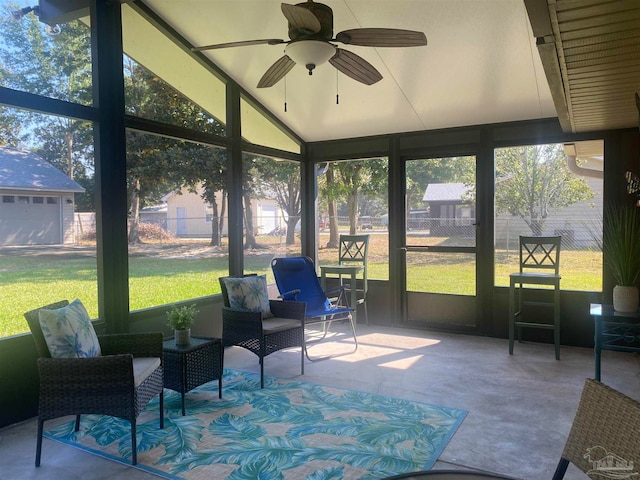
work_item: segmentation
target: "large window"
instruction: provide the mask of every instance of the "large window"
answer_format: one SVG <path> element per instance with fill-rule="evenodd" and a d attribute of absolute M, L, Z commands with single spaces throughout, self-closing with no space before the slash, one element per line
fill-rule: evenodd
<path fill-rule="evenodd" d="M 80 298 L 93 318 L 98 315 L 96 249 L 95 245 L 94 172 L 92 126 L 86 122 L 2 108 L 2 125 L 18 125 L 10 137 L 3 137 L 9 146 L 0 147 L 0 190 L 2 197 L 0 204 L 0 317 L 0 337 L 26 332 L 28 328 L 23 316 L 24 312 L 58 300 Z"/>
<path fill-rule="evenodd" d="M 92 124 L 60 116 L 46 115 L 0 106 L 0 195 L 0 299 L 0 337 L 29 331 L 22 313 L 57 300 L 80 298 L 93 318 L 98 314 L 95 231 L 90 220 L 82 222 L 83 217 L 94 217 L 94 169 Z M 92 105 L 92 78 L 90 29 L 81 22 L 75 21 L 52 27 L 43 24 L 29 7 L 37 2 L 0 1 L 0 85 L 7 88 L 82 105 Z"/>
<path fill-rule="evenodd" d="M 243 156 L 243 201 L 244 223 L 244 268 L 247 273 L 267 274 L 269 282 L 274 281 L 270 264 L 274 257 L 297 256 L 301 255 L 301 224 L 300 220 L 301 200 L 300 196 L 301 190 L 300 166 L 297 162 L 287 161 L 246 153 Z"/>
<path fill-rule="evenodd" d="M 41 23 L 33 11 L 20 16 L 20 10 L 39 2 L 18 2 L 14 0 L 0 0 L 0 39 L 0 62 L 1 66 L 0 85 L 22 91 L 57 99 L 85 105 L 92 105 L 92 88 L 91 39 L 89 27 L 79 21 L 74 21 L 53 27 Z"/>
<path fill-rule="evenodd" d="M 132 6 L 123 2 L 122 12 L 123 43 L 125 76 L 135 80 L 127 86 L 127 112 L 140 117 L 193 128 L 193 123 L 184 121 L 184 109 L 197 104 L 199 113 L 205 113 L 207 117 L 216 119 L 222 124 L 226 123 L 225 83 L 212 74 L 204 65 L 191 56 L 186 54 L 178 45 L 152 24 Z M 155 6 L 161 16 L 164 8 L 173 8 L 173 2 L 161 2 Z M 147 74 L 149 82 L 135 83 Z M 177 104 L 167 100 L 171 97 L 176 98 Z M 160 98 L 154 98 L 146 92 L 150 91 Z M 153 106 L 157 108 L 140 108 L 141 105 Z M 130 77 L 131 72 L 140 74 Z M 135 87 L 143 87 L 142 92 Z"/>
<path fill-rule="evenodd" d="M 127 131 L 127 175 L 130 309 L 136 310 L 213 294 L 220 291 L 218 277 L 228 275 L 226 149 L 167 137 L 163 132 L 172 124 L 217 138 L 225 134 L 224 126 L 211 112 L 219 113 L 224 94 L 216 80 L 201 93 L 191 82 L 201 82 L 207 71 L 187 56 L 177 54 L 176 45 L 166 45 L 168 57 L 163 62 L 149 50 L 149 42 L 155 39 L 165 44 L 169 41 L 128 6 L 123 6 L 123 29 L 125 53 L 134 55 L 137 60 L 124 56 L 125 106 L 128 114 L 158 122 L 151 125 L 155 132 Z M 192 72 L 193 76 L 187 83 L 181 69 Z"/>
<path fill-rule="evenodd" d="M 509 286 L 509 274 L 518 270 L 520 235 L 562 235 L 562 242 L 560 260 L 561 288 L 565 290 L 601 291 L 602 287 L 602 253 L 599 247 L 602 233 L 604 145 L 602 141 L 585 141 L 565 144 L 553 144 L 507 147 L 495 150 L 496 187 L 495 194 L 495 284 L 501 286 Z"/>
<path fill-rule="evenodd" d="M 212 294 L 219 292 L 218 277 L 228 274 L 228 256 L 225 177 L 226 151 L 222 148 L 206 146 L 139 132 L 127 132 L 127 168 L 129 207 L 129 275 L 130 309 L 135 310 Z"/>
<path fill-rule="evenodd" d="M 344 234 L 370 234 L 368 254 L 368 279 L 389 280 L 388 199 L 388 161 L 387 157 L 325 163 L 317 165 L 316 169 L 318 190 L 317 215 L 317 239 L 319 264 L 337 264 L 339 255 L 339 235 Z"/>

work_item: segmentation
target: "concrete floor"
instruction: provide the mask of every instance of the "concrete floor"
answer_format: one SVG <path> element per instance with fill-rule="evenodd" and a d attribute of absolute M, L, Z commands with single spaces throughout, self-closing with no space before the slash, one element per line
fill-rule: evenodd
<path fill-rule="evenodd" d="M 467 416 L 433 469 L 467 469 L 487 471 L 522 479 L 539 480 L 551 478 L 565 442 L 585 378 L 594 376 L 593 353 L 591 349 L 562 347 L 560 361 L 555 361 L 552 345 L 528 343 L 516 344 L 513 356 L 508 355 L 507 340 L 400 329 L 358 326 L 360 347 L 356 353 L 313 363 L 305 362 L 305 376 L 300 377 L 298 352 L 291 350 L 274 353 L 266 359 L 265 372 L 269 375 L 377 393 L 468 410 Z M 87 479 L 134 480 L 158 478 L 152 475 L 46 439 L 43 444 L 42 466 L 37 468 L 33 465 L 36 439 L 36 421 L 31 420 L 0 430 L 0 478 L 63 480 Z M 640 355 L 615 352 L 603 352 L 602 381 L 634 398 L 640 399 Z M 259 372 L 257 357 L 235 346 L 225 352 L 225 367 Z M 325 346 L 333 351 L 343 351 L 349 347 L 346 337 L 338 336 L 334 344 Z M 571 466 L 565 478 L 569 480 L 586 479 L 585 475 Z"/>

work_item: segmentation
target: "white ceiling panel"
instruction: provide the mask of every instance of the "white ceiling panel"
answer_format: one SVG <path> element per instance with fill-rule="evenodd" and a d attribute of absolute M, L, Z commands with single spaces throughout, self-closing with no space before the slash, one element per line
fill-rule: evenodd
<path fill-rule="evenodd" d="M 284 45 L 247 46 L 203 52 L 207 56 L 306 141 L 314 141 L 477 124 L 551 117 L 556 114 L 522 0 L 325 0 L 334 11 L 334 34 L 346 29 L 365 27 L 389 27 L 423 31 L 427 35 L 428 46 L 405 48 L 379 48 L 338 45 L 361 56 L 379 70 L 384 79 L 368 87 L 340 74 L 328 63 L 317 67 L 311 77 L 304 68 L 297 66 L 273 88 L 256 89 L 258 81 L 271 64 L 283 55 Z M 195 46 L 264 38 L 279 38 L 287 40 L 287 24 L 277 0 L 144 0 L 152 9 Z M 286 96 L 287 112 L 283 111 Z"/>

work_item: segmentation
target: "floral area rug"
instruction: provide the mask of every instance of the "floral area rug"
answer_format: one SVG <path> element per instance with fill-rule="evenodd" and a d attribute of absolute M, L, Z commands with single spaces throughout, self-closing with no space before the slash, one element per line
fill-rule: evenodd
<path fill-rule="evenodd" d="M 223 399 L 219 399 L 217 382 L 211 382 L 189 392 L 186 397 L 187 416 L 182 416 L 180 394 L 165 389 L 165 428 L 160 431 L 158 420 L 158 399 L 154 399 L 138 419 L 138 468 L 171 479 L 242 479 L 281 480 L 378 479 L 405 472 L 430 469 L 466 415 L 466 411 L 373 394 L 269 377 L 265 377 L 265 389 L 260 389 L 259 374 L 225 369 L 223 380 Z M 82 416 L 80 432 L 73 432 L 74 420 L 68 420 L 46 431 L 45 436 L 122 463 L 130 463 L 130 427 L 127 421 L 100 415 Z"/>

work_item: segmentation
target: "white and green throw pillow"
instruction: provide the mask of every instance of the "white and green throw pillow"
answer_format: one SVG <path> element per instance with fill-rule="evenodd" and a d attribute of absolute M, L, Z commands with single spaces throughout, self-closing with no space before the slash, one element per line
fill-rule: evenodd
<path fill-rule="evenodd" d="M 66 307 L 54 310 L 43 309 L 39 311 L 39 322 L 50 353 L 53 358 L 72 358 L 95 357 L 101 355 L 100 344 L 86 309 L 80 300 L 76 299 Z"/>
<path fill-rule="evenodd" d="M 262 312 L 263 318 L 269 318 L 273 316 L 270 309 L 266 279 L 266 275 L 259 275 L 240 278 L 226 277 L 224 280 L 228 295 L 230 307 L 234 309 L 255 312 Z"/>

